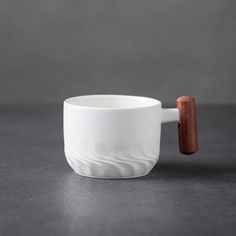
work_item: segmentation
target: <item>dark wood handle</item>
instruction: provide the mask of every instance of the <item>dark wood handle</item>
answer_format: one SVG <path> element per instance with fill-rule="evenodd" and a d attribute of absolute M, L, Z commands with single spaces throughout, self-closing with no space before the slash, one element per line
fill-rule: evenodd
<path fill-rule="evenodd" d="M 180 152 L 184 154 L 189 155 L 196 153 L 198 149 L 197 129 L 196 112 L 196 108 L 195 99 L 189 96 L 182 96 L 177 99 L 177 107 L 179 110 L 179 122 L 178 126 L 179 140 L 179 144 Z"/>

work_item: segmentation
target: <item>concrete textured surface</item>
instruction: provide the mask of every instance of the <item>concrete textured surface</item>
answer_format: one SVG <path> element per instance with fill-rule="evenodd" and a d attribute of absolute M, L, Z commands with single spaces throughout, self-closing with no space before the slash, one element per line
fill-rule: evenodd
<path fill-rule="evenodd" d="M 109 180 L 93 179 L 77 176 L 70 168 L 66 161 L 63 151 L 62 118 L 62 107 L 50 105 L 0 105 L 0 112 L 0 221 L 0 235 L 8 236 L 13 235 L 64 235 L 128 235 L 180 235 L 184 236 L 215 235 L 236 235 L 236 143 L 236 106 L 211 106 L 199 107 L 198 112 L 199 136 L 199 152 L 193 156 L 183 156 L 178 153 L 177 128 L 175 123 L 163 125 L 162 130 L 161 152 L 159 162 L 149 175 L 141 178 L 126 180 Z"/>

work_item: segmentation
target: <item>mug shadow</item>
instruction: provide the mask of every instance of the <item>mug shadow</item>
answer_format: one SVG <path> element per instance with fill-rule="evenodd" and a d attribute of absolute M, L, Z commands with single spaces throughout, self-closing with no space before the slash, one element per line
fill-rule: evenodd
<path fill-rule="evenodd" d="M 155 166 L 149 174 L 141 178 L 146 180 L 161 179 L 178 179 L 201 180 L 208 180 L 215 179 L 219 181 L 236 182 L 236 165 L 232 165 L 228 164 L 228 165 L 220 163 L 188 163 L 170 162 L 162 162 Z"/>
<path fill-rule="evenodd" d="M 228 182 L 235 183 L 236 181 L 236 163 L 224 163 L 218 162 L 214 163 L 194 162 L 189 163 L 183 162 L 164 161 L 164 162 L 160 161 L 157 165 L 156 164 L 150 173 L 145 176 L 136 178 L 120 179 L 108 179 L 92 178 L 81 176 L 74 173 L 68 166 L 68 175 L 65 179 L 70 179 L 70 181 L 82 181 L 88 183 L 92 182 L 101 183 L 99 182 L 105 183 L 117 181 L 122 182 L 126 180 L 125 182 L 135 182 L 141 180 L 145 181 L 160 180 L 183 180 L 202 181 L 200 180 L 208 181 L 206 180 L 224 182 L 230 183 Z"/>

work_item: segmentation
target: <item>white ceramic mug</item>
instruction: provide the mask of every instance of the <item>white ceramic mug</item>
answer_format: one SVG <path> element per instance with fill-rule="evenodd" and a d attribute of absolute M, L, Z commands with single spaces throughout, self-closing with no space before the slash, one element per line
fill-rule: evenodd
<path fill-rule="evenodd" d="M 76 173 L 83 176 L 101 178 L 130 178 L 143 176 L 149 173 L 157 162 L 159 155 L 160 145 L 161 123 L 175 121 L 180 121 L 180 108 L 167 109 L 163 109 L 160 101 L 152 98 L 122 95 L 88 95 L 69 98 L 64 101 L 64 137 L 65 153 L 68 163 Z M 193 140 L 188 141 L 194 135 L 196 140 L 196 127 L 191 132 L 189 125 L 195 116 L 192 110 L 189 112 L 190 103 L 181 101 L 181 103 L 185 109 L 181 109 L 186 115 L 186 111 L 190 113 L 190 123 L 183 120 L 183 125 L 185 138 L 188 142 L 193 144 Z M 193 154 L 197 149 L 197 144 L 195 139 L 195 147 L 190 147 L 188 143 L 186 154 Z"/>

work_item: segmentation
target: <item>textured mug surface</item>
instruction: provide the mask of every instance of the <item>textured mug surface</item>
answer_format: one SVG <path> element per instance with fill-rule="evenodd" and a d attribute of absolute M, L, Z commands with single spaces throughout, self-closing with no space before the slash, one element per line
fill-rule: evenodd
<path fill-rule="evenodd" d="M 143 97 L 122 95 L 88 95 L 86 96 L 73 97 L 64 101 L 64 137 L 65 153 L 68 163 L 77 174 L 84 176 L 100 178 L 129 178 L 141 176 L 148 174 L 157 162 L 159 155 L 161 127 L 161 122 L 178 120 L 178 109 L 161 109 L 161 102 L 155 99 Z"/>

